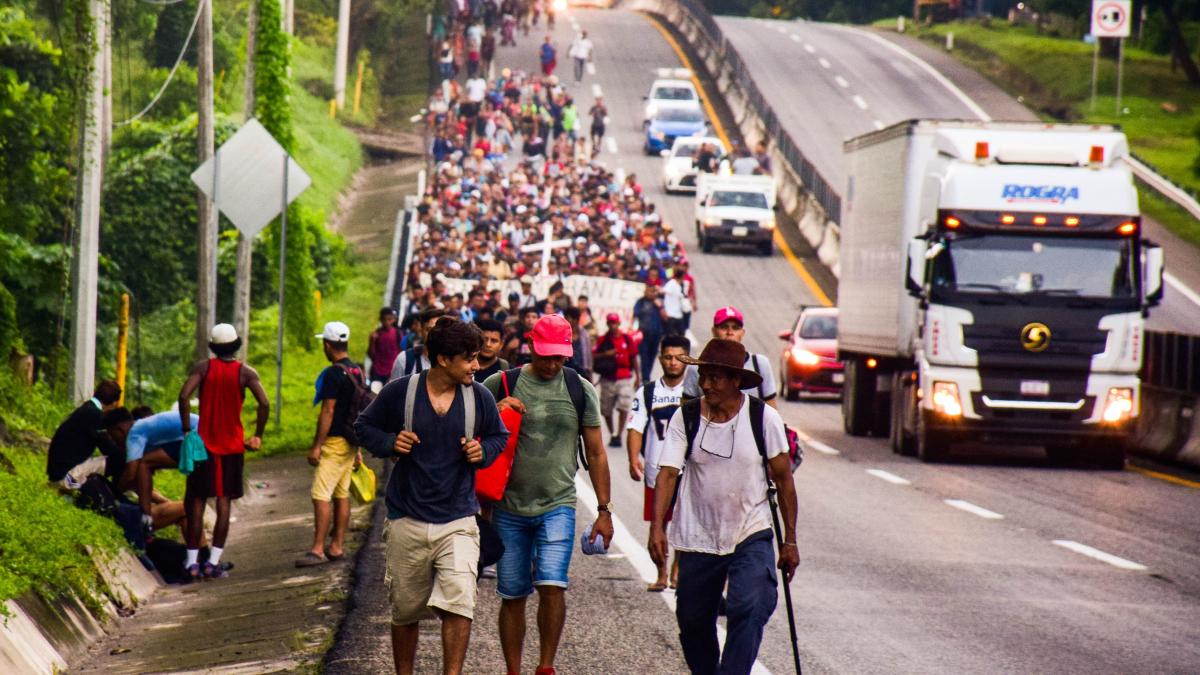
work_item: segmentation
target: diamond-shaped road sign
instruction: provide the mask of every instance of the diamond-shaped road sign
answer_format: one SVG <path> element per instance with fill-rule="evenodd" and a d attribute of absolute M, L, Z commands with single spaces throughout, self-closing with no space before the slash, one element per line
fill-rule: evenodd
<path fill-rule="evenodd" d="M 253 238 L 274 218 L 279 215 L 283 207 L 283 163 L 287 152 L 256 119 L 250 119 L 190 176 L 192 180 L 247 238 Z M 311 178 L 291 157 L 287 157 L 288 167 L 286 200 L 289 204 L 311 185 Z M 217 178 L 214 186 L 214 170 Z"/>

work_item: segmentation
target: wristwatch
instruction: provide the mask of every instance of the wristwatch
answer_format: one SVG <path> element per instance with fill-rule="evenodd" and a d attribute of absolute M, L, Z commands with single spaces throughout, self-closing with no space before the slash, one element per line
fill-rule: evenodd
<path fill-rule="evenodd" d="M 611 501 L 606 503 L 598 505 L 597 510 L 600 512 L 606 512 L 611 514 L 613 511 L 613 506 Z"/>

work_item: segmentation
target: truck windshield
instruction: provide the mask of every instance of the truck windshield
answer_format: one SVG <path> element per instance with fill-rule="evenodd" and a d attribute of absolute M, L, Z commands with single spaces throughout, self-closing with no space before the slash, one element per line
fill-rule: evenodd
<path fill-rule="evenodd" d="M 945 249 L 934 259 L 932 274 L 933 289 L 984 294 L 1015 295 L 1052 295 L 1110 299 L 1127 299 L 1135 297 L 1137 286 L 1133 258 L 1134 242 L 1129 238 L 1115 239 L 988 235 L 964 235 L 945 240 Z"/>
<path fill-rule="evenodd" d="M 709 206 L 715 207 L 722 206 L 731 206 L 764 209 L 768 208 L 766 197 L 763 193 L 751 192 L 715 191 L 710 201 Z"/>

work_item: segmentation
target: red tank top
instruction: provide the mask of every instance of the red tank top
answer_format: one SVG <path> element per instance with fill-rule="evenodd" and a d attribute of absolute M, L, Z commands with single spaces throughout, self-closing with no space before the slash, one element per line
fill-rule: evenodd
<path fill-rule="evenodd" d="M 244 454 L 244 432 L 241 417 L 244 396 L 240 381 L 241 363 L 237 361 L 226 361 L 213 357 L 208 363 L 208 369 L 200 388 L 200 419 L 198 432 L 209 452 L 218 455 Z"/>

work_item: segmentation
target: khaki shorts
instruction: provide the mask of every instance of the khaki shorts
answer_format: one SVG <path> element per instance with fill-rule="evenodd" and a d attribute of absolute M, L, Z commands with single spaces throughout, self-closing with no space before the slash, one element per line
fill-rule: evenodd
<path fill-rule="evenodd" d="M 610 417 L 614 409 L 620 411 L 627 412 L 631 409 L 634 391 L 632 377 L 619 380 L 601 379 L 600 404 L 602 417 Z"/>
<path fill-rule="evenodd" d="M 477 597 L 477 570 L 479 555 L 479 530 L 473 515 L 447 523 L 434 525 L 408 518 L 388 519 L 385 532 L 386 544 L 386 568 L 385 579 L 391 603 L 393 625 L 408 625 L 437 616 L 430 610 L 438 610 L 472 619 Z"/>
<path fill-rule="evenodd" d="M 320 459 L 315 471 L 311 491 L 311 499 L 323 501 L 348 498 L 352 471 L 357 449 L 349 445 L 346 439 L 341 437 L 328 437 L 322 446 Z"/>

